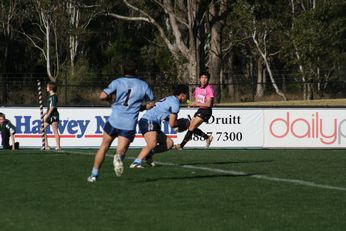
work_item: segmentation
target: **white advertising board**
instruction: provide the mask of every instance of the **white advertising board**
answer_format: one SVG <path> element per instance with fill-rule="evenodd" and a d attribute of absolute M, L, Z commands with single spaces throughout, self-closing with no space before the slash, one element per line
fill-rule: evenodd
<path fill-rule="evenodd" d="M 267 148 L 279 147 L 296 148 L 346 148 L 346 109 L 326 109 L 314 108 L 309 109 L 297 108 L 295 109 L 264 109 L 264 147 Z"/>
<path fill-rule="evenodd" d="M 201 130 L 214 136 L 214 140 L 210 148 L 235 147 L 263 147 L 263 109 L 240 109 L 218 108 L 213 110 L 213 114 L 208 123 L 203 123 L 200 127 Z M 103 127 L 107 119 L 111 112 L 111 108 L 59 108 L 60 117 L 59 130 L 61 137 L 61 147 L 98 147 L 101 143 Z M 22 147 L 41 147 L 40 124 L 40 113 L 38 108 L 1 108 L 0 111 L 4 113 L 9 120 L 16 126 L 16 139 Z M 166 134 L 173 139 L 175 143 L 180 143 L 184 137 L 185 132 L 176 134 L 173 129 L 169 127 L 167 122 L 163 122 L 161 127 Z M 194 136 L 192 140 L 185 147 L 191 147 L 202 148 L 205 146 L 205 142 L 202 138 Z M 188 109 L 182 108 L 178 117 L 181 118 L 193 117 L 197 109 L 196 108 Z M 136 138 L 130 147 L 141 147 L 145 145 L 145 141 L 137 128 Z M 49 128 L 47 131 L 50 146 L 55 146 L 55 140 Z M 115 140 L 114 145 L 118 144 Z"/>
<path fill-rule="evenodd" d="M 250 147 L 263 147 L 263 111 L 260 109 L 241 109 L 219 108 L 214 108 L 212 116 L 207 123 L 203 123 L 199 128 L 206 133 L 213 135 L 214 139 L 210 147 L 219 148 L 239 147 L 243 148 Z M 192 139 L 185 147 L 204 147 L 205 143 L 204 139 L 194 135 Z M 179 117 L 192 118 L 197 109 L 182 109 L 179 114 Z M 178 134 L 179 143 L 184 138 L 185 132 Z"/>

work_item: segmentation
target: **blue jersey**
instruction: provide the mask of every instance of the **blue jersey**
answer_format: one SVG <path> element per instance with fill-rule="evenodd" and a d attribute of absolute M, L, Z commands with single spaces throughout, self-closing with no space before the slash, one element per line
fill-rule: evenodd
<path fill-rule="evenodd" d="M 161 124 L 162 121 L 168 119 L 170 114 L 178 114 L 180 109 L 180 102 L 176 96 L 170 96 L 165 98 L 164 98 L 157 102 L 153 108 L 149 110 L 144 114 L 142 118 Z"/>
<path fill-rule="evenodd" d="M 110 96 L 115 93 L 115 100 L 112 106 L 112 111 L 111 115 L 109 119 L 109 123 L 115 128 L 126 130 L 135 130 L 140 109 L 140 107 L 143 101 L 150 101 L 154 100 L 154 96 L 152 91 L 146 82 L 132 76 L 130 77 L 122 77 L 115 80 L 110 83 L 107 88 L 103 90 L 106 94 Z"/>

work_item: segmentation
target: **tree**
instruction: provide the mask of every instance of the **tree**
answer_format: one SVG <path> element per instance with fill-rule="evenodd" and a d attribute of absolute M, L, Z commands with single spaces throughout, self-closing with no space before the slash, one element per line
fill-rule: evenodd
<path fill-rule="evenodd" d="M 318 92 L 321 98 L 331 78 L 336 72 L 337 67 L 340 65 L 340 52 L 342 45 L 340 42 L 343 36 L 342 32 L 345 28 L 343 20 L 337 13 L 341 1 L 300 1 L 290 0 L 292 16 L 292 23 L 291 30 L 289 34 L 289 40 L 294 51 L 295 56 L 293 63 L 298 65 L 301 78 L 304 83 L 303 99 L 314 99 L 314 91 Z"/>
<path fill-rule="evenodd" d="M 201 22 L 208 9 L 207 1 L 189 0 L 166 1 L 160 0 L 153 1 L 155 9 L 159 9 L 163 12 L 160 16 L 160 20 L 155 19 L 155 17 L 150 14 L 149 10 L 145 10 L 145 3 L 138 7 L 126 0 L 122 0 L 134 16 L 126 16 L 115 13 L 108 12 L 106 15 L 119 19 L 131 21 L 142 21 L 152 24 L 157 30 L 161 38 L 175 60 L 178 70 L 178 78 L 182 81 L 187 80 L 191 83 L 197 83 L 197 76 L 201 66 L 205 66 L 200 57 L 199 47 L 202 43 L 198 40 L 200 36 Z"/>
<path fill-rule="evenodd" d="M 268 41 L 267 41 L 270 31 L 267 26 L 268 25 L 264 25 L 264 27 L 262 30 L 262 34 L 258 36 L 258 29 L 259 25 L 257 24 L 256 19 L 253 19 L 253 23 L 254 27 L 253 30 L 252 39 L 255 45 L 258 52 L 263 60 L 264 63 L 266 67 L 266 71 L 268 72 L 273 88 L 274 87 L 275 91 L 282 99 L 286 101 L 287 99 L 284 93 L 278 87 L 274 78 L 269 59 L 270 56 L 274 55 L 278 52 L 268 53 L 267 45 Z"/>
<path fill-rule="evenodd" d="M 32 4 L 37 14 L 37 17 L 30 15 L 31 24 L 30 28 L 23 28 L 21 32 L 28 40 L 32 45 L 40 51 L 45 60 L 46 64 L 46 69 L 48 77 L 51 81 L 56 82 L 59 75 L 61 58 L 59 52 L 59 44 L 63 39 L 62 33 L 60 34 L 59 28 L 65 24 L 61 22 L 64 9 L 63 3 L 51 3 L 51 1 L 46 1 L 32 0 Z M 31 32 L 27 32 L 26 29 L 31 29 Z"/>
<path fill-rule="evenodd" d="M 2 92 L 1 96 L 1 100 L 5 105 L 7 102 L 8 94 L 7 81 L 8 83 L 7 73 L 11 65 L 9 59 L 9 54 L 12 49 L 11 42 L 13 38 L 13 29 L 12 24 L 15 17 L 17 17 L 16 10 L 17 12 L 18 3 L 16 0 L 10 1 L 5 1 L 1 0 L 0 5 L 1 19 L 0 17 L 2 35 L 1 35 L 3 43 L 3 52 L 0 52 L 3 54 L 2 59 L 3 60 L 0 64 L 0 71 L 4 73 L 0 76 L 1 84 L 1 92 Z"/>
<path fill-rule="evenodd" d="M 76 60 L 80 43 L 79 38 L 80 32 L 84 31 L 88 26 L 93 19 L 100 13 L 99 10 L 100 5 L 96 3 L 92 4 L 82 4 L 86 1 L 66 0 L 66 6 L 67 14 L 69 21 L 69 52 L 70 62 L 71 74 L 73 77 L 75 66 Z"/>
<path fill-rule="evenodd" d="M 222 37 L 223 31 L 224 21 L 228 12 L 228 4 L 226 0 L 216 1 L 217 0 L 212 0 L 209 5 L 208 15 L 208 19 L 210 35 L 210 39 L 209 44 L 210 42 L 208 53 L 208 61 L 207 66 L 209 70 L 210 74 L 210 82 L 216 84 L 218 88 L 218 92 L 219 92 L 217 101 L 220 102 L 221 96 L 223 95 L 221 91 L 220 85 L 222 64 Z"/>
<path fill-rule="evenodd" d="M 243 46 L 247 46 L 250 50 L 250 54 L 256 62 L 257 70 L 257 81 L 256 88 L 257 97 L 263 96 L 265 88 L 264 87 L 266 73 L 268 73 L 272 85 L 275 91 L 283 100 L 287 100 L 285 95 L 278 86 L 271 67 L 271 61 L 275 55 L 279 53 L 278 43 L 280 36 L 281 25 L 274 11 L 273 5 L 270 2 L 264 1 L 259 2 L 255 1 L 251 3 L 244 1 L 240 1 L 233 5 L 232 17 L 233 21 L 233 29 L 230 34 L 232 37 L 230 42 L 239 40 Z M 264 64 L 265 68 L 262 68 Z M 245 40 L 240 38 L 245 38 Z"/>

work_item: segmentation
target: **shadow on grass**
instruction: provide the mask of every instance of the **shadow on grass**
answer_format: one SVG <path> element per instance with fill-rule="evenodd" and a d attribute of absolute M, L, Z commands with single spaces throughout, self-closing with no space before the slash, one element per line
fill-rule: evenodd
<path fill-rule="evenodd" d="M 269 163 L 275 161 L 273 160 L 260 160 L 256 161 L 226 161 L 208 162 L 190 163 L 177 164 L 177 166 L 192 165 L 216 165 L 233 164 L 244 164 L 261 163 Z"/>
<path fill-rule="evenodd" d="M 245 174 L 224 174 L 206 175 L 195 175 L 193 176 L 167 177 L 149 178 L 141 180 L 142 181 L 137 181 L 137 183 L 142 183 L 162 181 L 171 180 L 187 180 L 192 179 L 199 180 L 217 178 L 225 178 L 232 177 L 230 178 L 237 177 L 249 177 L 255 175 L 262 175 L 258 173 L 247 173 Z"/>
<path fill-rule="evenodd" d="M 74 154 L 67 151 L 59 151 L 51 150 L 47 151 L 43 150 L 13 150 L 15 151 L 9 150 L 5 150 L 7 151 L 0 151 L 0 155 L 8 155 L 8 156 L 12 155 L 19 156 L 37 156 L 54 155 L 67 155 Z"/>

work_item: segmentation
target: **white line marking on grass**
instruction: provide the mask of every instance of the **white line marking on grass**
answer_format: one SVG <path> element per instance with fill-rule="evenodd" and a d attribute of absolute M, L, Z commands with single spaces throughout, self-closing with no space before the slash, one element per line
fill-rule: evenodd
<path fill-rule="evenodd" d="M 319 184 L 312 182 L 294 179 L 289 179 L 283 178 L 273 177 L 262 175 L 252 175 L 248 173 L 235 171 L 212 168 L 203 167 L 187 165 L 184 165 L 180 167 L 191 169 L 202 170 L 211 172 L 215 172 L 228 174 L 233 175 L 246 176 L 259 179 L 271 181 L 285 182 L 299 185 L 308 186 L 326 189 L 338 190 L 342 191 L 346 191 L 346 188 L 328 185 Z"/>
<path fill-rule="evenodd" d="M 256 174 L 252 175 L 249 173 L 230 170 L 227 170 L 215 168 L 211 168 L 198 166 L 186 165 L 181 165 L 173 163 L 163 162 L 155 162 L 160 165 L 171 166 L 177 166 L 188 169 L 201 170 L 210 172 L 228 174 L 230 175 L 245 176 L 258 179 L 271 181 L 282 182 L 291 183 L 296 185 L 300 185 L 326 189 L 344 191 L 346 191 L 346 188 L 328 185 L 320 184 L 312 182 L 302 180 L 294 179 L 289 179 L 283 178 L 273 177 L 262 175 L 258 175 Z M 69 153 L 85 155 L 94 155 L 94 153 L 71 152 L 69 150 Z M 105 155 L 108 157 L 113 157 L 113 155 L 109 154 Z M 128 158 L 131 159 L 135 159 L 133 158 Z"/>

